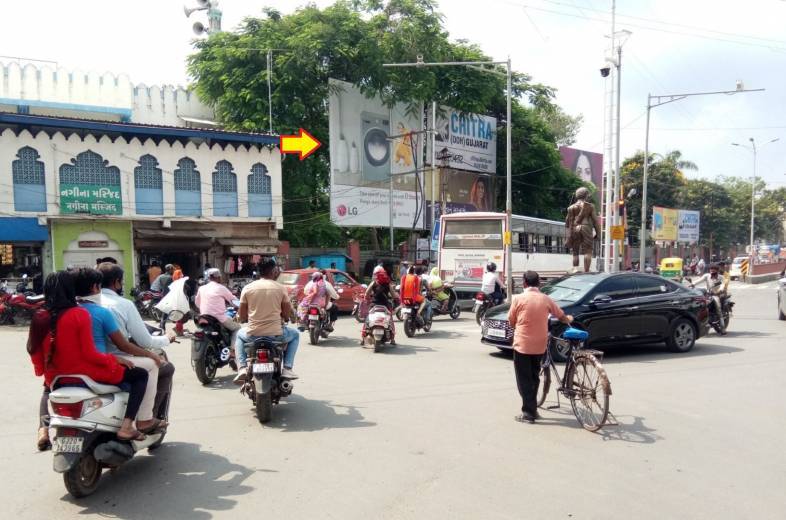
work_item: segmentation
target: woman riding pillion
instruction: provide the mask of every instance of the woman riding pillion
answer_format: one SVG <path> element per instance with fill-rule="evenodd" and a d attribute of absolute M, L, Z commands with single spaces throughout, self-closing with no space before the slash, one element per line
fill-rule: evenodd
<path fill-rule="evenodd" d="M 445 290 L 444 284 L 439 275 L 439 271 L 438 267 L 434 267 L 430 272 L 429 287 L 430 290 L 439 303 L 441 312 L 447 312 L 449 303 L 450 296 Z"/>
<path fill-rule="evenodd" d="M 299 304 L 297 310 L 297 316 L 300 323 L 299 330 L 304 331 L 309 307 L 313 305 L 317 306 L 321 309 L 325 309 L 328 293 L 322 273 L 318 271 L 313 273 L 311 279 L 304 288 L 304 295 Z"/>

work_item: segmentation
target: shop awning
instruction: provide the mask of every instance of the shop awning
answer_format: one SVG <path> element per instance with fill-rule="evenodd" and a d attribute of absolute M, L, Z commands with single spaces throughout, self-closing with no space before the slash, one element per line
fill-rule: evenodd
<path fill-rule="evenodd" d="M 217 241 L 228 250 L 229 254 L 240 255 L 272 255 L 278 253 L 279 241 L 275 239 L 269 239 L 265 238 L 255 239 L 231 238 L 222 238 Z"/>
<path fill-rule="evenodd" d="M 0 219 L 0 242 L 43 242 L 48 241 L 49 237 L 48 228 L 39 224 L 37 218 L 15 217 L 4 217 Z"/>

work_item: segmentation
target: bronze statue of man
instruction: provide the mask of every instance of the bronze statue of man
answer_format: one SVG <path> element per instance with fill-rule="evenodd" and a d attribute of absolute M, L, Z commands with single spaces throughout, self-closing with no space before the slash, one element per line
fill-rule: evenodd
<path fill-rule="evenodd" d="M 574 271 L 578 270 L 580 254 L 584 255 L 584 271 L 589 273 L 593 254 L 594 239 L 593 230 L 597 236 L 600 236 L 600 225 L 596 215 L 594 205 L 588 201 L 589 193 L 587 188 L 581 187 L 575 193 L 576 202 L 568 207 L 566 222 L 567 241 L 566 246 L 572 250 Z"/>

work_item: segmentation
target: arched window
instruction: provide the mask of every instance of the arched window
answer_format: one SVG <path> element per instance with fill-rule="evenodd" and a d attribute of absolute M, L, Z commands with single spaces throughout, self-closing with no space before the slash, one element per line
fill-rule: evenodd
<path fill-rule="evenodd" d="M 250 217 L 272 217 L 272 209 L 271 178 L 265 165 L 261 163 L 255 163 L 251 169 L 251 174 L 248 175 L 248 205 Z"/>
<path fill-rule="evenodd" d="M 174 172 L 175 198 L 175 212 L 177 216 L 201 216 L 201 187 L 200 174 L 194 161 L 187 157 L 180 159 Z"/>
<path fill-rule="evenodd" d="M 142 215 L 163 215 L 162 171 L 158 166 L 158 161 L 154 156 L 147 154 L 139 158 L 139 165 L 134 170 L 134 177 L 136 208 L 136 213 Z"/>
<path fill-rule="evenodd" d="M 216 168 L 212 175 L 213 195 L 213 216 L 238 216 L 237 179 L 232 166 L 227 160 L 221 160 L 216 164 Z"/>
<path fill-rule="evenodd" d="M 61 213 L 111 214 L 116 215 L 122 214 L 122 196 L 120 172 L 118 167 L 109 165 L 100 154 L 88 150 L 79 154 L 68 164 L 61 165 L 59 170 L 60 186 L 60 197 Z"/>
<path fill-rule="evenodd" d="M 17 152 L 17 159 L 12 161 L 12 168 L 14 203 L 15 211 L 46 212 L 45 166 L 43 162 L 38 160 L 40 156 L 38 151 L 26 145 Z"/>

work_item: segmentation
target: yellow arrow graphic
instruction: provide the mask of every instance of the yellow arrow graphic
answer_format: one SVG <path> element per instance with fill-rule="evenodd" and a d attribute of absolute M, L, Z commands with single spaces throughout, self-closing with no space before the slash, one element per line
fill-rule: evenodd
<path fill-rule="evenodd" d="M 285 154 L 290 153 L 298 153 L 301 161 L 313 153 L 321 146 L 320 142 L 304 129 L 300 127 L 298 135 L 284 135 L 280 136 L 280 146 L 281 152 Z"/>

